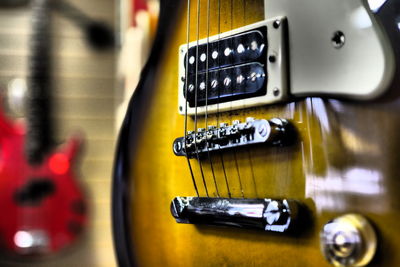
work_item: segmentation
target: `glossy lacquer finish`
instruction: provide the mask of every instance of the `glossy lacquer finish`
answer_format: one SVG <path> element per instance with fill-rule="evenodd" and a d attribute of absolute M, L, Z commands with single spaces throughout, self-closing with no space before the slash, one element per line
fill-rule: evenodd
<path fill-rule="evenodd" d="M 196 196 L 186 159 L 173 155 L 172 142 L 184 133 L 184 116 L 177 113 L 178 55 L 178 46 L 186 42 L 186 5 L 182 4 L 177 11 L 168 33 L 164 28 L 163 43 L 156 43 L 153 57 L 144 72 L 144 76 L 133 98 L 120 138 L 115 171 L 114 198 L 120 205 L 114 205 L 114 227 L 120 263 L 125 266 L 128 262 L 121 251 L 123 246 L 128 248 L 134 262 L 139 266 L 329 266 L 320 251 L 319 233 L 325 223 L 338 216 L 348 213 L 361 213 L 373 223 L 378 235 L 378 251 L 370 266 L 400 266 L 400 230 L 399 226 L 400 214 L 399 142 L 400 112 L 399 85 L 396 80 L 383 99 L 367 102 L 358 102 L 316 98 L 307 98 L 287 103 L 235 111 L 209 116 L 208 125 L 253 117 L 257 119 L 284 118 L 290 120 L 298 130 L 298 139 L 294 145 L 286 147 L 257 146 L 214 154 L 211 158 L 220 197 L 228 197 L 222 164 L 222 160 L 233 198 L 242 198 L 241 181 L 244 198 L 287 198 L 300 200 L 307 205 L 311 213 L 311 222 L 300 235 L 283 235 L 231 228 L 177 224 L 169 211 L 171 200 L 177 196 Z M 210 4 L 210 35 L 218 33 L 218 24 L 222 32 L 264 19 L 263 1 L 220 1 L 221 19 L 218 23 L 218 1 L 212 0 Z M 217 197 L 209 159 L 203 159 L 202 165 L 210 196 Z M 202 8 L 200 14 L 200 39 L 207 35 L 207 1 L 200 1 Z M 205 196 L 199 164 L 195 158 L 191 160 L 200 196 Z M 196 40 L 196 1 L 192 1 L 191 7 L 190 40 Z M 392 10 L 387 6 L 380 11 L 385 16 L 392 15 Z M 171 12 L 173 4 L 164 3 L 170 10 L 162 12 L 161 22 L 167 17 L 164 12 Z M 194 119 L 188 117 L 188 130 L 194 130 Z M 198 127 L 205 127 L 205 120 L 202 116 L 198 118 Z M 395 33 L 397 26 L 393 22 L 387 31 Z"/>
<path fill-rule="evenodd" d="M 22 121 L 10 121 L 1 110 L 0 115 L 0 209 L 1 213 L 0 226 L 0 252 L 9 256 L 23 255 L 34 256 L 44 256 L 58 251 L 75 242 L 82 232 L 87 223 L 86 205 L 83 194 L 76 181 L 75 168 L 76 159 L 81 148 L 82 140 L 81 136 L 75 136 L 59 148 L 48 154 L 42 163 L 38 165 L 29 165 L 23 148 L 26 140 L 26 126 Z"/>

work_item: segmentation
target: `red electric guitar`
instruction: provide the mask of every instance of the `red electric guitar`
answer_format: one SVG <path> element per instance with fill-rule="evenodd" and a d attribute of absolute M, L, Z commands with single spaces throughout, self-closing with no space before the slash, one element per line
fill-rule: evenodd
<path fill-rule="evenodd" d="M 46 0 L 33 0 L 33 37 L 31 41 L 31 54 L 29 60 L 30 74 L 28 78 L 26 125 L 20 122 L 7 119 L 4 112 L 0 111 L 0 209 L 2 213 L 0 220 L 0 247 L 5 251 L 20 255 L 44 255 L 58 251 L 71 244 L 79 237 L 87 222 L 86 205 L 82 191 L 76 182 L 74 171 L 74 163 L 82 142 L 81 137 L 77 136 L 72 138 L 60 148 L 54 149 L 55 143 L 52 137 L 52 129 L 50 121 L 51 114 L 50 101 L 51 70 L 50 49 L 50 3 Z"/>

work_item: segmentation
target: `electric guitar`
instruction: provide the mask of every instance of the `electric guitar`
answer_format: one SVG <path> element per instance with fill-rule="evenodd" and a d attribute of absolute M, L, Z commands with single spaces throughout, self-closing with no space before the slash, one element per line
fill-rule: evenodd
<path fill-rule="evenodd" d="M 31 42 L 31 53 L 29 59 L 29 74 L 28 81 L 26 122 L 9 120 L 1 110 L 0 115 L 0 208 L 3 212 L 0 221 L 0 248 L 2 253 L 12 256 L 42 256 L 59 251 L 75 242 L 82 233 L 87 223 L 86 202 L 82 191 L 75 179 L 75 165 L 83 140 L 80 135 L 74 136 L 65 144 L 56 149 L 52 134 L 50 97 L 51 91 L 51 80 L 50 27 L 51 21 L 49 1 L 45 0 L 35 0 L 32 4 L 33 12 L 32 20 L 33 32 Z"/>
<path fill-rule="evenodd" d="M 281 0 L 250 1 L 238 0 L 161 1 L 158 33 L 148 62 L 143 69 L 138 87 L 132 97 L 120 134 L 115 158 L 113 190 L 113 226 L 116 250 L 120 266 L 400 266 L 400 229 L 397 224 L 400 218 L 399 141 L 400 111 L 398 62 L 400 2 L 396 0 L 380 1 L 301 0 L 297 1 Z"/>

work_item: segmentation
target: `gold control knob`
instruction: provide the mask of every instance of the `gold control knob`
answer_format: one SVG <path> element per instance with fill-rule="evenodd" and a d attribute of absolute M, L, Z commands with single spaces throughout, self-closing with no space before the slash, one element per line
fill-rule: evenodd
<path fill-rule="evenodd" d="M 320 234 L 320 243 L 322 252 L 327 260 L 335 266 L 366 266 L 372 259 L 376 251 L 377 241 L 375 230 L 365 217 L 357 214 L 346 214 L 332 220 L 325 224 Z"/>

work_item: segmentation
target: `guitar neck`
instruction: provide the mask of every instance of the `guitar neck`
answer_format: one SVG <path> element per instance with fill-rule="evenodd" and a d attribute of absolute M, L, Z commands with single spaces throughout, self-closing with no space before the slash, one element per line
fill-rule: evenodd
<path fill-rule="evenodd" d="M 32 4 L 32 36 L 30 44 L 29 73 L 28 81 L 27 108 L 27 138 L 25 150 L 28 160 L 31 164 L 40 164 L 51 147 L 53 142 L 52 139 L 52 130 L 50 118 L 51 110 L 50 100 L 51 90 L 51 53 L 50 26 L 51 22 L 50 13 L 50 5 L 48 0 L 34 0 Z"/>

